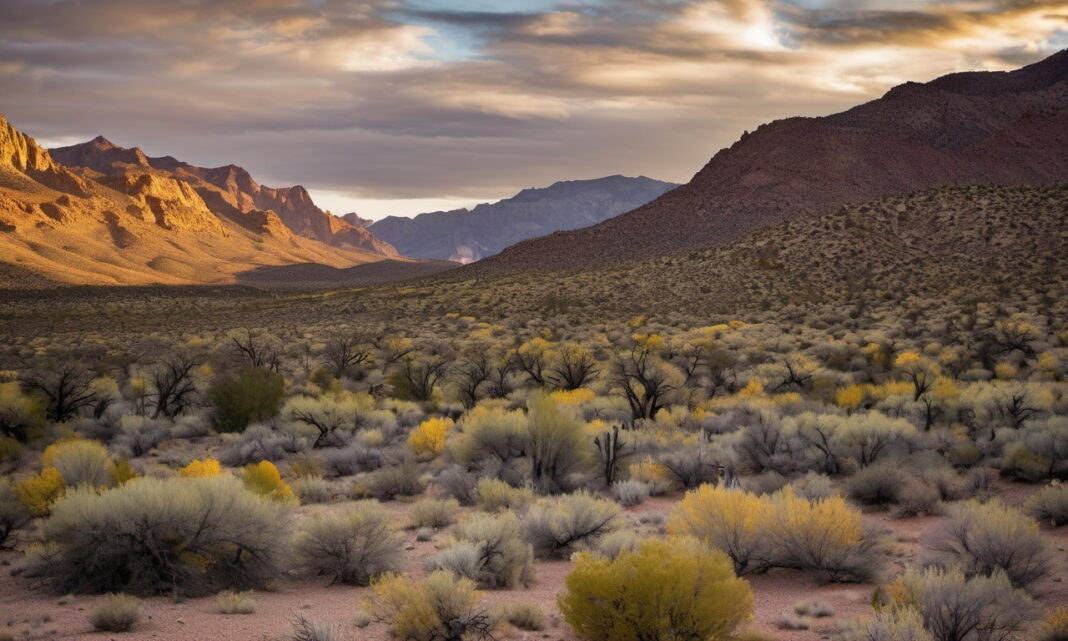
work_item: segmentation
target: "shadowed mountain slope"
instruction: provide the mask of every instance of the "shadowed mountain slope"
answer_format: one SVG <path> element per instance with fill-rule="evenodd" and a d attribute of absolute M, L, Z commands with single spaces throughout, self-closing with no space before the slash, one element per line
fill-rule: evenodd
<path fill-rule="evenodd" d="M 279 288 L 325 289 L 344 287 L 357 287 L 418 278 L 457 268 L 458 263 L 437 260 L 403 261 L 386 259 L 377 262 L 345 268 L 338 268 L 314 263 L 264 267 L 236 275 L 239 283 L 262 287 Z"/>

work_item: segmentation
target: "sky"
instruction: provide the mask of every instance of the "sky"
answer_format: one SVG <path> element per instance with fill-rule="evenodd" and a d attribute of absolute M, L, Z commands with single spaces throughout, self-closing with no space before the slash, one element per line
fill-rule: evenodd
<path fill-rule="evenodd" d="M 794 115 L 826 115 L 878 96 L 905 80 L 925 81 L 952 71 L 1012 69 L 1068 47 L 1068 0 L 228 0 L 1 0 L 0 5 L 0 110 L 12 124 L 49 146 L 80 142 L 101 134 L 118 144 L 207 166 L 238 163 L 266 186 L 305 185 L 320 205 L 339 214 L 352 211 L 371 218 L 474 205 L 557 181 L 623 174 L 686 182 L 718 150 L 764 122 Z"/>

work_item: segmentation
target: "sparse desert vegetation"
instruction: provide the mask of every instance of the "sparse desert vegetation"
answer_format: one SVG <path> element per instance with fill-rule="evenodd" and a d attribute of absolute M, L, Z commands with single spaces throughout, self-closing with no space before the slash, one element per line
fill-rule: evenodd
<path fill-rule="evenodd" d="M 112 631 L 127 625 L 177 639 L 174 620 L 253 611 L 272 638 L 356 638 L 356 621 L 369 638 L 439 639 L 516 638 L 533 629 L 568 639 L 664 638 L 663 620 L 684 621 L 691 638 L 890 639 L 946 640 L 1055 638 L 1068 594 L 1063 586 L 1068 442 L 1068 343 L 1061 271 L 1015 273 L 1012 289 L 992 270 L 906 277 L 899 264 L 873 264 L 866 279 L 833 281 L 849 260 L 829 241 L 820 264 L 797 268 L 827 281 L 807 302 L 795 298 L 789 244 L 775 243 L 783 264 L 766 280 L 746 262 L 740 246 L 605 271 L 473 283 L 449 281 L 298 295 L 239 290 L 71 290 L 8 298 L 2 346 L 0 532 L 11 574 L 1 579 L 8 602 L 45 614 L 58 593 L 92 604 L 94 625 Z M 1057 190 L 948 190 L 856 208 L 868 217 L 984 195 L 1033 206 L 1063 198 Z M 650 294 L 646 314 L 627 314 L 648 270 L 691 270 L 669 293 Z M 747 283 L 761 303 L 725 311 L 732 286 Z M 846 229 L 853 212 L 787 223 Z M 970 278 L 970 286 L 936 300 L 928 287 Z M 567 303 L 569 287 L 591 292 L 589 302 Z M 682 598 L 679 576 L 700 576 Z M 384 317 L 408 312 L 403 324 Z"/>

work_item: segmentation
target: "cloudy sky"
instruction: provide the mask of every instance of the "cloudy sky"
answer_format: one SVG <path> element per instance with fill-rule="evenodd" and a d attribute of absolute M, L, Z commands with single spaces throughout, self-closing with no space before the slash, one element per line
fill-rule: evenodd
<path fill-rule="evenodd" d="M 780 117 L 831 113 L 876 96 L 903 80 L 927 80 L 953 70 L 1011 69 L 1068 46 L 1068 0 L 364 0 L 1 0 L 0 5 L 0 109 L 13 124 L 51 146 L 79 142 L 101 133 L 119 144 L 208 166 L 236 162 L 268 186 L 304 184 L 324 207 L 378 218 L 499 199 L 526 187 L 619 173 L 685 182 L 717 150 L 760 123 Z"/>

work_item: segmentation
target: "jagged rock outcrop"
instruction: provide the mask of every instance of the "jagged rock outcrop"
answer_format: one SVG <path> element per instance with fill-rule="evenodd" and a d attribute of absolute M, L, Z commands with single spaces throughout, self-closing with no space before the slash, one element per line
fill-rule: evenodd
<path fill-rule="evenodd" d="M 341 216 L 341 218 L 350 224 L 356 227 L 368 227 L 374 222 L 373 220 L 360 217 L 356 212 L 350 212 Z"/>
<path fill-rule="evenodd" d="M 0 113 L 0 166 L 23 174 L 41 184 L 56 190 L 81 197 L 87 196 L 87 188 L 83 181 L 55 162 L 47 152 L 37 144 L 32 138 L 17 130 Z"/>
<path fill-rule="evenodd" d="M 235 221 L 247 229 L 282 236 L 294 234 L 336 246 L 350 247 L 391 256 L 398 255 L 394 248 L 361 226 L 355 226 L 320 209 L 303 186 L 272 188 L 258 184 L 245 169 L 233 164 L 212 168 L 197 167 L 169 156 L 149 157 L 138 148 L 123 148 L 99 136 L 91 141 L 51 150 L 56 159 L 65 166 L 87 170 L 114 177 L 147 173 L 190 184 L 213 214 Z M 275 222 L 280 222 L 289 232 L 283 232 Z M 264 212 L 273 212 L 273 219 Z"/>
<path fill-rule="evenodd" d="M 140 173 L 131 171 L 120 175 L 102 177 L 99 182 L 125 194 L 141 205 L 141 214 L 164 229 L 194 231 L 221 235 L 225 233 L 221 222 L 207 206 L 197 192 L 187 183 L 151 173 Z"/>

